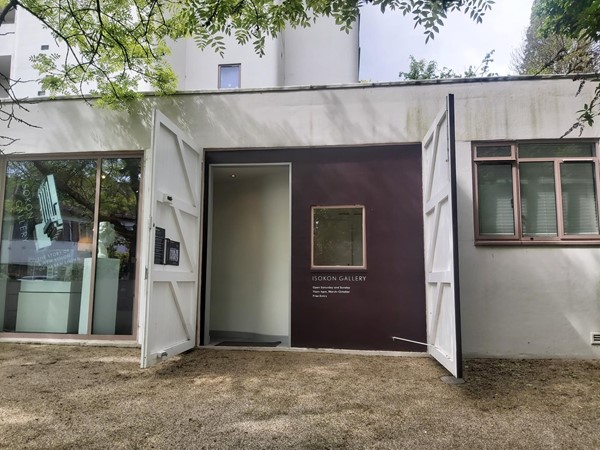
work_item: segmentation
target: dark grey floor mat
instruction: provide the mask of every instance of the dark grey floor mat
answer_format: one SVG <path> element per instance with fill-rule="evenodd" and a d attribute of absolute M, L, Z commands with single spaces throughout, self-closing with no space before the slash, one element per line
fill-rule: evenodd
<path fill-rule="evenodd" d="M 233 346 L 256 347 L 276 347 L 281 344 L 281 341 L 264 342 L 242 341 L 223 341 L 215 345 L 218 346 Z"/>

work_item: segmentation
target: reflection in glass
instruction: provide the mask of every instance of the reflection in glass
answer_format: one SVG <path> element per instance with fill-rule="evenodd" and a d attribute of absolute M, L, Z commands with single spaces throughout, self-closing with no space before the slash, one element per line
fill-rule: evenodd
<path fill-rule="evenodd" d="M 512 154 L 511 145 L 507 145 L 505 146 L 487 146 L 477 147 L 477 157 L 483 157 L 487 158 L 492 157 L 510 157 Z"/>
<path fill-rule="evenodd" d="M 561 182 L 563 217 L 565 234 L 572 235 L 599 234 L 598 219 L 597 194 L 596 194 L 594 178 L 594 164 L 591 162 L 566 162 L 561 165 Z"/>
<path fill-rule="evenodd" d="M 313 207 L 313 267 L 322 266 L 364 267 L 364 257 L 363 253 L 364 243 L 364 236 L 363 221 L 364 207 Z"/>
<path fill-rule="evenodd" d="M 0 258 L 0 331 L 55 333 L 80 333 L 80 310 L 83 293 L 91 280 L 84 278 L 84 260 L 91 257 L 91 248 L 95 200 L 96 160 L 60 160 L 56 161 L 9 161 L 7 165 L 5 197 Z"/>
<path fill-rule="evenodd" d="M 241 66 L 238 64 L 234 65 L 219 65 L 219 88 L 223 89 L 240 88 L 240 78 Z"/>
<path fill-rule="evenodd" d="M 549 158 L 572 157 L 593 157 L 595 154 L 594 144 L 589 142 L 585 143 L 577 142 L 563 142 L 561 143 L 542 143 L 520 144 L 518 149 L 520 158 Z"/>
<path fill-rule="evenodd" d="M 515 235 L 513 203 L 513 189 L 512 168 L 512 164 L 478 164 L 477 169 L 478 197 L 479 227 L 479 233 L 483 235 Z"/>
<path fill-rule="evenodd" d="M 93 321 L 92 334 L 125 335 L 132 334 L 136 268 L 137 218 L 141 168 L 141 160 L 137 158 L 116 158 L 102 160 L 100 191 L 99 218 Z"/>

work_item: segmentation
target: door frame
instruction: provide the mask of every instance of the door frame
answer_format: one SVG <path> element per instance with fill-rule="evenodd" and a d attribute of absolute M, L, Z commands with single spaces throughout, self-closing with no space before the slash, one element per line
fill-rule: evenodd
<path fill-rule="evenodd" d="M 290 257 L 288 263 L 288 273 L 289 277 L 288 300 L 289 309 L 287 321 L 288 321 L 288 339 L 291 347 L 292 334 L 291 325 L 292 275 L 292 162 L 274 162 L 272 163 L 216 163 L 212 164 L 206 163 L 205 189 L 206 195 L 205 199 L 206 205 L 204 226 L 202 231 L 204 239 L 205 257 L 204 263 L 202 266 L 202 277 L 204 281 L 202 284 L 202 298 L 199 321 L 198 340 L 199 346 L 210 346 L 210 303 L 212 260 L 213 219 L 214 197 L 214 179 L 213 168 L 226 167 L 238 167 L 242 168 L 251 167 L 262 167 L 279 166 L 288 168 L 288 225 L 289 247 Z"/>

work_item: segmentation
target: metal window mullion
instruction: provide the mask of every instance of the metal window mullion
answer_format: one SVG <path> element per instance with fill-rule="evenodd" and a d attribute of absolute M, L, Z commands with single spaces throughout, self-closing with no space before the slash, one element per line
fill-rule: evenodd
<path fill-rule="evenodd" d="M 514 160 L 511 166 L 513 178 L 513 214 L 515 226 L 515 239 L 522 239 L 523 235 L 521 219 L 521 208 L 520 185 L 520 178 L 519 174 L 518 165 Z"/>
<path fill-rule="evenodd" d="M 597 158 L 593 163 L 594 165 L 594 188 L 596 199 L 596 208 L 597 206 L 596 215 L 596 224 L 597 222 L 599 233 L 600 231 L 600 196 L 598 191 L 599 179 L 599 162 Z"/>
<path fill-rule="evenodd" d="M 311 239 L 310 243 L 311 247 L 311 268 L 312 270 L 315 266 L 314 259 L 314 233 L 315 235 L 314 224 L 315 206 L 311 207 L 311 220 L 310 224 L 311 230 Z"/>
<path fill-rule="evenodd" d="M 366 209 L 363 205 L 362 210 L 362 249 L 363 267 L 367 268 L 367 253 L 366 242 L 367 238 L 366 233 Z"/>
<path fill-rule="evenodd" d="M 0 183 L 0 233 L 3 233 L 3 220 L 5 200 L 5 195 L 7 179 L 7 165 L 8 161 L 6 155 L 0 155 L 0 169 L 1 173 L 0 178 L 1 182 Z M 2 330 L 0 327 L 0 333 Z"/>
<path fill-rule="evenodd" d="M 478 170 L 479 165 L 474 159 L 472 165 L 473 195 L 474 215 L 473 219 L 475 235 L 475 241 L 481 239 L 480 231 L 479 218 L 479 193 Z M 473 155 L 477 154 L 476 153 L 477 147 L 473 147 Z"/>
<path fill-rule="evenodd" d="M 515 238 L 517 240 L 521 240 L 523 236 L 522 235 L 521 210 L 520 183 L 517 144 L 513 142 L 511 145 L 511 158 L 512 156 L 511 166 L 513 181 L 513 214 Z"/>
<path fill-rule="evenodd" d="M 137 339 L 139 327 L 137 326 L 139 318 L 138 315 L 139 311 L 140 281 L 144 279 L 145 263 L 140 263 L 142 254 L 143 245 L 142 244 L 143 223 L 140 218 L 143 218 L 145 197 L 144 195 L 145 191 L 146 175 L 145 170 L 146 166 L 144 163 L 145 155 L 140 160 L 140 171 L 141 177 L 137 195 L 138 207 L 136 213 L 136 226 L 137 230 L 136 233 L 135 276 L 135 282 L 132 319 L 132 331 L 131 336 L 135 339 Z"/>
<path fill-rule="evenodd" d="M 596 208 L 597 206 L 596 215 L 596 222 L 598 226 L 599 234 L 600 232 L 600 196 L 598 190 L 599 183 L 600 177 L 600 167 L 599 160 L 600 162 L 598 151 L 598 143 L 597 140 L 594 144 L 594 156 L 593 160 L 594 168 L 594 190 L 596 198 Z"/>
<path fill-rule="evenodd" d="M 102 164 L 102 159 L 98 157 L 97 162 L 96 185 L 93 224 L 92 257 L 90 287 L 90 294 L 88 314 L 88 331 L 87 335 L 90 336 L 93 334 L 93 318 L 95 295 L 96 268 L 97 264 L 97 251 L 99 227 L 99 212 Z"/>
<path fill-rule="evenodd" d="M 560 172 L 562 161 L 556 160 L 555 159 L 554 164 L 555 193 L 557 229 L 557 234 L 558 238 L 562 240 L 565 236 L 564 231 L 564 225 L 563 210 L 562 195 L 561 174 Z"/>

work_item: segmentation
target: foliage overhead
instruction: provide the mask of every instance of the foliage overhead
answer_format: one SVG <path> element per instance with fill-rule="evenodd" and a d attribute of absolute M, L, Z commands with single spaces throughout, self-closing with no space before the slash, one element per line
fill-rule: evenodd
<path fill-rule="evenodd" d="M 599 70 L 600 34 L 600 0 L 536 0 L 532 11 L 531 24 L 534 39 L 540 40 L 531 44 L 531 54 L 537 58 L 542 57 L 542 52 L 550 51 L 547 63 L 541 63 L 533 59 L 529 62 L 527 52 L 523 54 L 524 70 L 530 67 L 537 67 L 539 73 L 544 73 L 549 69 L 553 72 L 557 71 L 563 73 L 577 73 L 590 72 L 598 74 Z M 592 99 L 578 112 L 579 116 L 567 134 L 577 129 L 581 132 L 585 125 L 592 125 L 595 119 L 600 113 L 600 82 L 596 87 Z M 583 87 L 587 78 L 580 78 L 581 82 L 579 92 Z M 553 56 L 552 49 L 556 52 Z M 526 41 L 525 50 L 528 45 Z"/>
<path fill-rule="evenodd" d="M 263 54 L 266 38 L 277 36 L 286 26 L 307 27 L 319 16 L 333 17 L 342 30 L 349 30 L 357 20 L 360 7 L 364 4 L 378 5 L 382 11 L 397 10 L 413 17 L 416 26 L 424 28 L 426 40 L 433 39 L 450 11 L 461 11 L 480 23 L 484 15 L 492 7 L 493 0 L 179 0 L 0 0 L 0 28 L 9 12 L 16 8 L 27 11 L 41 21 L 66 52 L 62 53 L 35 55 L 31 61 L 42 77 L 42 88 L 51 94 L 80 94 L 89 91 L 101 97 L 100 103 L 112 107 L 121 107 L 139 95 L 138 88 L 140 82 L 147 83 L 160 94 L 172 94 L 177 86 L 176 75 L 166 61 L 170 41 L 185 38 L 192 38 L 200 48 L 208 48 L 223 54 L 225 36 L 234 36 L 238 43 L 252 45 L 258 54 Z M 13 86 L 16 80 L 5 80 L 4 85 Z"/>
<path fill-rule="evenodd" d="M 591 73 L 597 71 L 600 63 L 598 56 L 598 45 L 586 37 L 580 36 L 576 38 L 568 35 L 550 31 L 548 23 L 548 9 L 544 0 L 534 0 L 532 7 L 530 22 L 523 45 L 513 56 L 513 68 L 517 73 L 530 75 L 549 74 Z"/>
<path fill-rule="evenodd" d="M 493 73 L 489 71 L 489 67 L 493 60 L 492 56 L 496 50 L 490 50 L 484 57 L 479 66 L 469 66 L 462 74 L 446 67 L 439 69 L 438 64 L 435 60 L 427 61 L 424 59 L 417 60 L 413 55 L 409 55 L 409 68 L 408 72 L 400 72 L 399 77 L 404 80 L 421 80 L 438 79 L 467 78 L 493 76 L 497 76 L 497 73 Z"/>
<path fill-rule="evenodd" d="M 598 41 L 598 34 L 600 30 L 600 2 L 597 0 L 540 0 L 538 3 L 539 13 L 545 20 L 541 31 L 547 36 L 551 34 L 563 35 L 575 39 L 588 39 L 594 42 Z"/>

